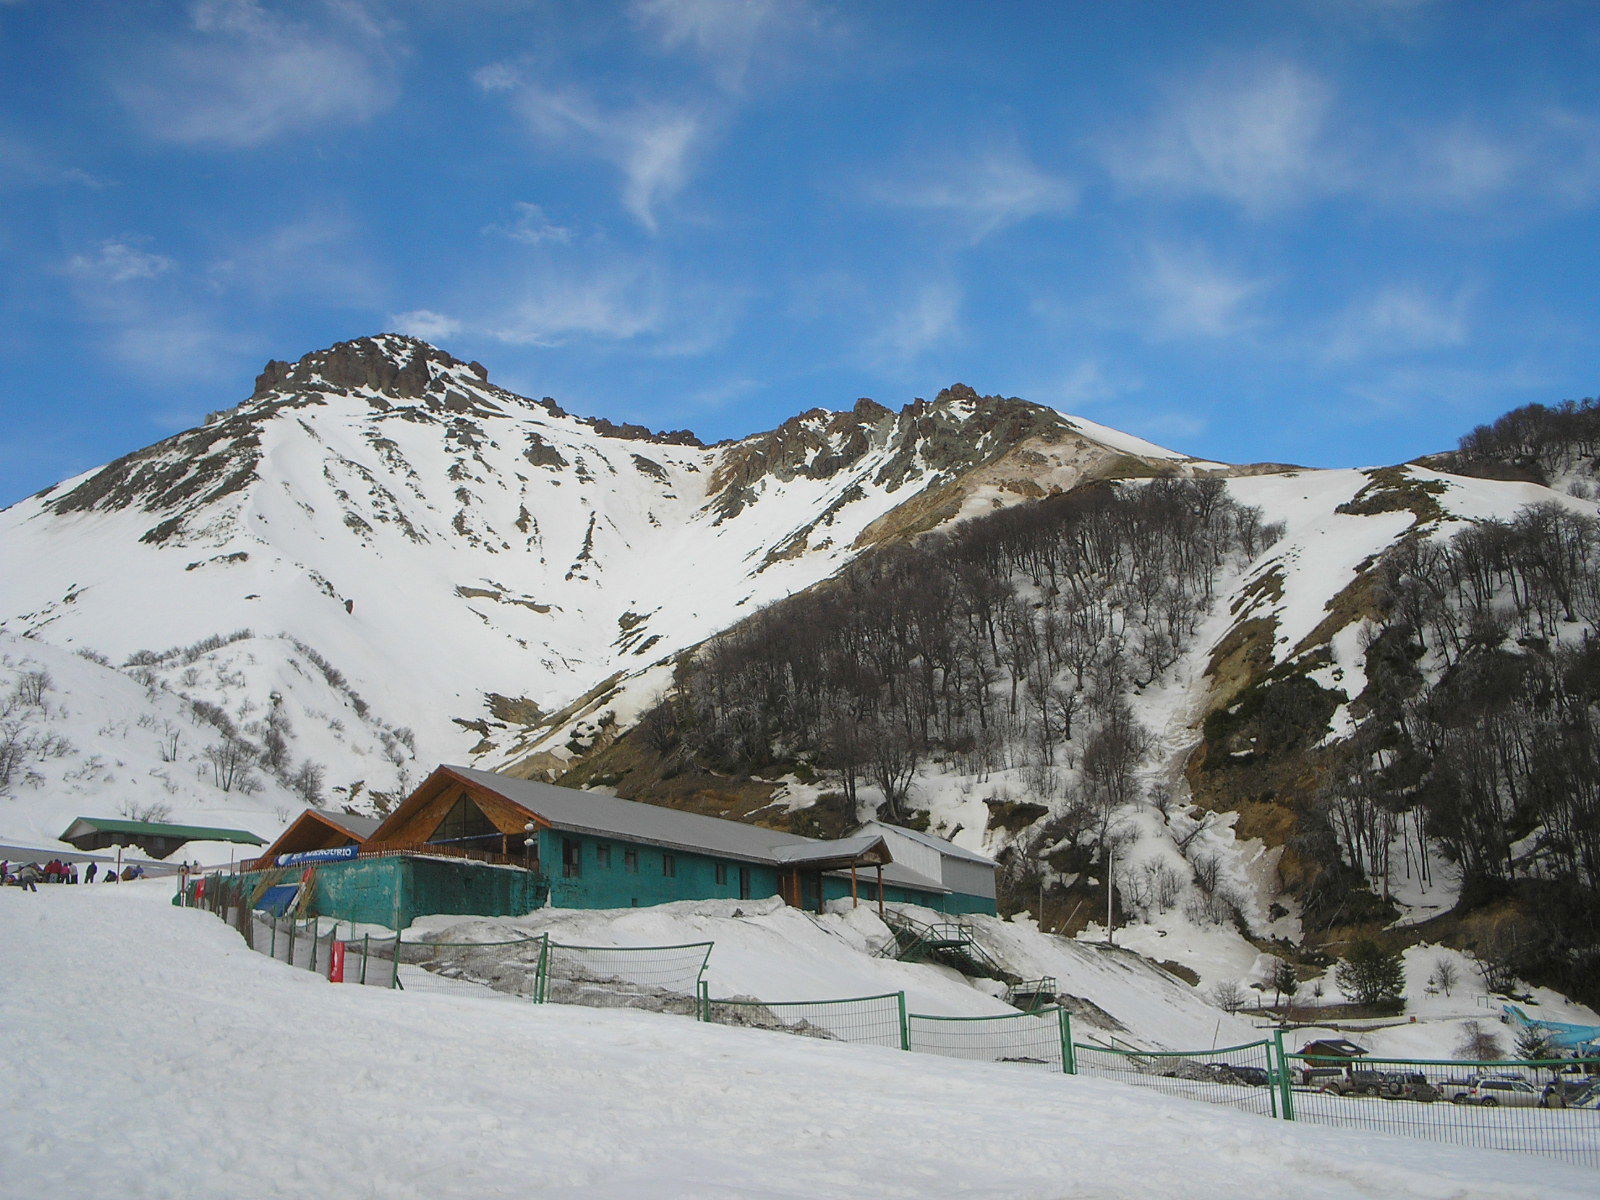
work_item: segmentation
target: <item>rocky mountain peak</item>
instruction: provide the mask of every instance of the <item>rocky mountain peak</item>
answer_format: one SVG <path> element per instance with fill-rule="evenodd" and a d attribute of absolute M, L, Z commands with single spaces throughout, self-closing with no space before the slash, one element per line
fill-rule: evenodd
<path fill-rule="evenodd" d="M 367 389 L 405 400 L 424 400 L 443 377 L 475 378 L 481 385 L 488 382 L 488 372 L 479 362 L 464 363 L 421 339 L 397 334 L 383 334 L 352 339 L 308 354 L 293 363 L 270 360 L 257 378 L 251 400 L 260 399 L 275 392 Z"/>

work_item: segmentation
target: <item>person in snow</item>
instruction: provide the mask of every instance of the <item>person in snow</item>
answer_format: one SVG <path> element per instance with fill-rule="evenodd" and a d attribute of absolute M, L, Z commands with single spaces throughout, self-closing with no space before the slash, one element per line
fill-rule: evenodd
<path fill-rule="evenodd" d="M 90 883 L 94 882 L 98 871 L 98 863 L 91 862 L 85 874 L 85 882 Z"/>
<path fill-rule="evenodd" d="M 21 870 L 18 876 L 19 885 L 26 891 L 37 892 L 37 882 L 44 877 L 42 872 L 36 864 L 30 863 Z"/>

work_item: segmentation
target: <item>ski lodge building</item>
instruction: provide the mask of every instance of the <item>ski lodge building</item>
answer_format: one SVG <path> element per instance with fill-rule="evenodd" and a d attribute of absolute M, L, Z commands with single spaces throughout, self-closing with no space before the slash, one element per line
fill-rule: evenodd
<path fill-rule="evenodd" d="M 782 898 L 791 905 L 820 911 L 828 900 L 913 903 L 951 914 L 995 913 L 995 862 L 930 835 L 873 822 L 845 839 L 819 840 L 748 824 L 456 766 L 442 766 L 380 823 L 309 809 L 249 866 L 257 897 L 299 880 L 309 894 L 296 904 L 303 912 L 400 929 L 426 914 L 516 916 L 545 905 L 569 908 L 641 907 L 680 900 Z"/>

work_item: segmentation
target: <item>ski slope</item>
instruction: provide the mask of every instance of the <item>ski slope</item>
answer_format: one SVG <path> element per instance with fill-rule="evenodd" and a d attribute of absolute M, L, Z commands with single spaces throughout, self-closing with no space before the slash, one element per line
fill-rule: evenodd
<path fill-rule="evenodd" d="M 7 1195 L 80 1194 L 182 1200 L 191 1197 L 525 1197 L 1019 1197 L 1382 1197 L 1388 1200 L 1592 1197 L 1594 1174 L 1553 1162 L 1275 1122 L 1084 1078 L 821 1042 L 634 1011 L 537 1006 L 463 993 L 408 994 L 329 984 L 247 950 L 236 933 L 205 912 L 171 908 L 166 886 L 0 891 L 0 943 L 8 948 L 0 992 L 9 1084 L 0 1098 L 0 1175 Z"/>

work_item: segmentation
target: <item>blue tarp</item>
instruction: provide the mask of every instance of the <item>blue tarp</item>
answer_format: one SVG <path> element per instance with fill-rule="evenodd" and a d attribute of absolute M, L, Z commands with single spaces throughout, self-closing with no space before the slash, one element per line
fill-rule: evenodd
<path fill-rule="evenodd" d="M 279 885 L 268 888 L 255 907 L 274 916 L 282 916 L 293 906 L 299 895 L 300 885 L 298 884 Z"/>
<path fill-rule="evenodd" d="M 1554 1048 L 1569 1050 L 1586 1050 L 1595 1045 L 1600 1045 L 1600 1026 L 1547 1021 L 1529 1017 L 1521 1007 L 1514 1005 L 1504 1005 L 1504 1011 L 1512 1022 L 1519 1025 L 1538 1029 Z"/>

